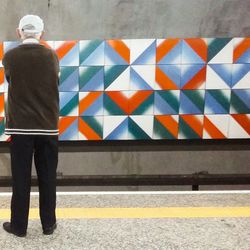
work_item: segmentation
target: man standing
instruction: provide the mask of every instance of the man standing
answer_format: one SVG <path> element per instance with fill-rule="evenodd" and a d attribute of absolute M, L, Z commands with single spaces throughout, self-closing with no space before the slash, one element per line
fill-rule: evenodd
<path fill-rule="evenodd" d="M 31 175 L 32 160 L 34 151 L 34 161 L 38 178 L 39 188 L 39 198 L 40 218 L 44 234 L 52 234 L 57 225 L 55 212 L 56 204 L 56 172 L 58 161 L 58 144 L 59 96 L 58 88 L 59 76 L 59 62 L 57 56 L 53 50 L 41 45 L 39 41 L 44 33 L 44 25 L 42 19 L 35 15 L 26 15 L 20 21 L 17 33 L 22 42 L 19 46 L 6 52 L 2 61 L 4 66 L 6 78 L 8 82 L 8 100 L 6 114 L 6 119 L 5 134 L 10 135 L 10 147 L 12 179 L 11 221 L 3 224 L 4 230 L 17 236 L 24 237 L 27 230 L 30 199 Z"/>

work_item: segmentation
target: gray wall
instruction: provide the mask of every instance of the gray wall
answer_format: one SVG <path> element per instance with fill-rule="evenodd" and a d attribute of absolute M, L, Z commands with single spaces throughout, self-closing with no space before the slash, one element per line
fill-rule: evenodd
<path fill-rule="evenodd" d="M 26 14 L 38 14 L 44 19 L 46 26 L 45 40 L 57 40 L 105 38 L 153 38 L 176 37 L 246 37 L 250 35 L 250 0 L 140 0 L 76 0 L 72 1 L 60 0 L 28 0 L 24 1 L 18 0 L 0 0 L 0 7 L 0 40 L 16 40 L 15 30 L 21 17 Z M 119 152 L 115 152 L 116 148 L 94 147 L 88 149 L 93 152 L 85 152 L 86 147 L 76 149 L 83 152 L 60 152 L 58 171 L 66 175 L 71 174 L 174 174 L 186 174 L 201 171 L 207 171 L 211 173 L 249 173 L 249 165 L 250 159 L 249 148 L 238 145 L 232 147 L 224 146 L 214 149 L 214 146 L 201 145 L 197 147 L 192 144 L 184 147 L 178 146 L 157 147 L 139 146 L 134 148 L 123 146 Z M 0 175 L 10 175 L 9 153 L 0 153 Z M 61 151 L 69 150 L 70 147 L 61 147 Z M 70 151 L 75 150 L 71 147 Z M 240 148 L 243 150 L 235 150 Z"/>

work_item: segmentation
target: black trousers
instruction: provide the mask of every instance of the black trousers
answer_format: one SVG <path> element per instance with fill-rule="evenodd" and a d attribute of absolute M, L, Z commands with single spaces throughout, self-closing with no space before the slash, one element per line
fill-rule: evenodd
<path fill-rule="evenodd" d="M 10 147 L 11 161 L 12 181 L 12 185 L 11 214 L 11 224 L 14 230 L 21 233 L 25 233 L 27 230 L 30 201 L 31 179 L 31 174 L 33 154 L 34 154 L 34 162 L 38 178 L 39 190 L 39 202 L 40 216 L 42 227 L 45 228 L 53 225 L 56 221 L 55 208 L 56 210 L 56 173 L 58 161 L 58 135 L 31 135 L 15 134 L 11 136 Z"/>

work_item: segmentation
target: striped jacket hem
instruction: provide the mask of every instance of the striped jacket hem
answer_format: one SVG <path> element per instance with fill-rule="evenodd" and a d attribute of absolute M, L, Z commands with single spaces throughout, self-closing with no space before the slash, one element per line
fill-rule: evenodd
<path fill-rule="evenodd" d="M 5 128 L 4 134 L 5 133 L 6 135 L 17 134 L 34 135 L 58 135 L 59 133 L 59 129 L 53 130 L 36 129 L 26 129 L 10 128 Z"/>

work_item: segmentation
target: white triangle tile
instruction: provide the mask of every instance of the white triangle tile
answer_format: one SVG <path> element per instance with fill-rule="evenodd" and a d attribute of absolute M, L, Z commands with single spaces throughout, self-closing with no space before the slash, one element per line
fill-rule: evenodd
<path fill-rule="evenodd" d="M 223 49 L 208 62 L 208 64 L 227 63 L 232 63 L 233 61 L 233 38 Z"/>

